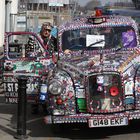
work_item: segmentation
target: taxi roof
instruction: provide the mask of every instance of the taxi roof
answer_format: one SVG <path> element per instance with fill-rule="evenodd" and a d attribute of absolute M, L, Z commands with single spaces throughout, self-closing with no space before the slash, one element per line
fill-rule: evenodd
<path fill-rule="evenodd" d="M 91 24 L 87 22 L 88 18 L 97 18 L 94 16 L 83 17 L 79 18 L 81 17 L 71 20 L 73 21 L 69 21 L 65 23 L 63 23 L 63 24 L 59 26 L 59 34 L 63 33 L 64 31 L 77 29 L 84 28 L 100 27 L 104 27 L 119 26 L 132 26 L 136 31 L 137 33 L 138 31 L 137 24 L 135 22 L 132 18 L 127 16 L 113 15 L 105 15 L 107 16 L 102 16 L 100 17 L 104 17 L 106 18 L 106 22 L 104 22 L 100 24 Z"/>

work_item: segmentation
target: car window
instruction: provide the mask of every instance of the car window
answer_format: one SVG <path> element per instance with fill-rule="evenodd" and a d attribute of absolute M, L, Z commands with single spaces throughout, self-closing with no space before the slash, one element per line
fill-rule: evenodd
<path fill-rule="evenodd" d="M 107 27 L 89 28 L 73 30 L 65 31 L 62 36 L 62 44 L 63 50 L 67 49 L 74 50 L 80 50 L 84 48 L 87 49 L 93 49 L 93 50 L 102 48 L 103 49 L 107 49 L 124 47 L 128 48 L 132 47 L 136 47 L 137 43 L 136 35 L 133 28 L 129 26 L 123 26 L 117 27 Z"/>
<path fill-rule="evenodd" d="M 8 56 L 10 59 L 25 58 L 38 57 L 43 57 L 45 52 L 44 48 L 42 47 L 40 43 L 37 39 L 37 38 L 31 35 L 12 35 L 10 36 L 9 36 L 8 40 L 8 44 L 7 48 Z"/>

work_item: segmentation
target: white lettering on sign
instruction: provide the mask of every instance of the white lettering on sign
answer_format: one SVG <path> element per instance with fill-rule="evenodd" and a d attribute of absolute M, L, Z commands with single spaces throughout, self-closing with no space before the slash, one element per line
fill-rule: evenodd
<path fill-rule="evenodd" d="M 6 103 L 18 103 L 18 98 L 6 98 Z"/>
<path fill-rule="evenodd" d="M 4 83 L 4 91 L 11 92 L 17 92 L 18 88 L 18 84 L 13 82 L 14 83 Z"/>
<path fill-rule="evenodd" d="M 13 92 L 14 90 L 13 83 L 8 83 L 7 85 L 7 89 L 9 92 Z"/>
<path fill-rule="evenodd" d="M 15 92 L 19 91 L 18 90 L 18 83 L 15 83 Z"/>
<path fill-rule="evenodd" d="M 16 92 L 5 92 L 5 96 L 8 97 L 18 97 L 18 93 Z"/>
<path fill-rule="evenodd" d="M 35 90 L 37 88 L 38 84 L 36 83 L 34 84 L 27 84 L 27 92 L 31 92 Z"/>
<path fill-rule="evenodd" d="M 18 92 L 18 83 L 4 83 L 4 91 L 9 92 Z M 35 90 L 36 88 L 37 90 L 38 84 L 39 83 L 34 83 L 36 84 L 27 84 L 27 92 L 31 92 Z"/>
<path fill-rule="evenodd" d="M 91 44 L 91 47 L 104 47 L 105 45 L 105 36 L 103 35 L 86 35 L 86 46 L 90 46 Z M 93 45 L 92 46 L 92 44 L 93 44 Z"/>

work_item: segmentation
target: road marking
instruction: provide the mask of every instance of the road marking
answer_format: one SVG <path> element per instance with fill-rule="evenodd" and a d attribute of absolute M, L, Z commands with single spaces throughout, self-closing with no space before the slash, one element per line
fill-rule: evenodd
<path fill-rule="evenodd" d="M 38 117 L 40 118 L 31 119 L 33 120 L 28 120 L 27 123 L 29 123 L 40 120 L 43 120 L 44 117 Z"/>

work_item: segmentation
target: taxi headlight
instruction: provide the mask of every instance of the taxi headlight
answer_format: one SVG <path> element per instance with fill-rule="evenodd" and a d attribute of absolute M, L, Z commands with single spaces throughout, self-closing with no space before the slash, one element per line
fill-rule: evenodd
<path fill-rule="evenodd" d="M 62 84 L 58 81 L 52 81 L 49 85 L 48 89 L 50 93 L 54 95 L 58 95 L 62 93 L 63 89 Z"/>

